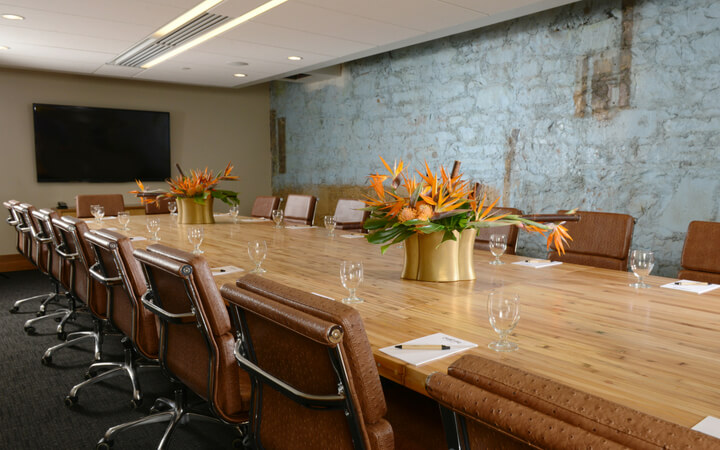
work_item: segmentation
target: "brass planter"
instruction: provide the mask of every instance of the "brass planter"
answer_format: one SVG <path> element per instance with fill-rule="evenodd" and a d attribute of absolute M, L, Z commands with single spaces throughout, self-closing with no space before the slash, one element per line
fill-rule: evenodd
<path fill-rule="evenodd" d="M 213 197 L 208 197 L 202 205 L 196 202 L 191 198 L 176 198 L 178 213 L 178 223 L 183 224 L 210 224 L 215 223 L 213 213 Z"/>
<path fill-rule="evenodd" d="M 449 240 L 441 243 L 444 232 L 439 232 L 427 234 L 417 234 L 405 240 L 405 257 L 402 278 L 421 281 L 442 282 L 449 282 L 465 280 L 475 280 L 473 265 L 473 254 L 475 237 L 477 233 L 475 229 L 466 229 L 461 232 L 455 231 L 456 241 Z"/>

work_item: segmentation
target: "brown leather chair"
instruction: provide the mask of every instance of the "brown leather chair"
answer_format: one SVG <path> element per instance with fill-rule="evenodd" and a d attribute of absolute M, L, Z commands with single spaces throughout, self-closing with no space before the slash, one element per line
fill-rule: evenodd
<path fill-rule="evenodd" d="M 282 448 L 287 450 L 311 448 L 350 448 L 391 449 L 394 444 L 392 428 L 385 419 L 386 407 L 378 372 L 360 314 L 353 308 L 253 275 L 240 278 L 236 286 L 226 284 L 221 289 L 224 298 L 233 306 L 242 330 L 242 339 L 236 346 L 236 356 L 241 366 L 248 370 L 253 380 L 253 394 L 251 421 L 251 446 L 259 448 Z"/>
<path fill-rule="evenodd" d="M 35 252 L 35 244 L 32 238 L 30 225 L 23 214 L 22 210 L 24 203 L 17 203 L 12 206 L 17 223 L 15 227 L 18 233 L 17 250 L 31 262 L 35 264 L 33 260 L 33 256 Z"/>
<path fill-rule="evenodd" d="M 336 229 L 362 231 L 364 222 L 369 216 L 369 211 L 363 210 L 366 206 L 361 200 L 339 199 L 337 203 L 334 215 L 336 219 Z"/>
<path fill-rule="evenodd" d="M 255 200 L 251 212 L 251 217 L 261 217 L 271 219 L 272 217 L 272 211 L 278 209 L 281 200 L 280 197 L 272 196 L 258 196 Z"/>
<path fill-rule="evenodd" d="M 628 260 L 634 225 L 634 220 L 631 215 L 601 212 L 577 211 L 580 218 L 578 222 L 568 222 L 564 225 L 567 229 L 572 239 L 566 247 L 564 255 L 559 255 L 552 246 L 548 256 L 550 260 L 624 271 L 628 270 Z M 567 211 L 560 211 L 557 213 L 562 214 Z"/>
<path fill-rule="evenodd" d="M 119 211 L 123 211 L 125 209 L 123 197 L 121 194 L 107 194 L 103 195 L 76 195 L 76 217 L 81 218 L 93 217 L 90 210 L 91 205 L 100 205 L 104 207 L 105 216 L 116 216 Z"/>
<path fill-rule="evenodd" d="M 465 355 L 450 366 L 447 374 L 436 372 L 427 377 L 426 387 L 428 394 L 437 400 L 441 406 L 449 448 L 477 449 L 484 448 L 542 448 L 565 449 L 587 448 L 600 449 L 662 449 L 671 448 L 702 449 L 719 448 L 720 440 L 581 391 L 551 380 L 475 355 Z"/>
<path fill-rule="evenodd" d="M 308 195 L 302 195 L 290 194 L 287 199 L 284 211 L 284 219 L 286 223 L 297 223 L 309 225 L 313 225 L 317 201 L 316 197 Z"/>
<path fill-rule="evenodd" d="M 142 404 L 142 395 L 137 374 L 138 368 L 158 367 L 158 335 L 154 315 L 143 306 L 140 299 L 146 290 L 146 282 L 139 263 L 133 256 L 133 247 L 129 238 L 113 231 L 103 230 L 86 232 L 85 238 L 93 251 L 96 263 L 88 269 L 91 276 L 107 288 L 107 321 L 117 330 L 123 333 L 124 360 L 118 362 L 106 361 L 93 363 L 88 369 L 85 381 L 73 387 L 65 400 L 66 406 L 71 407 L 77 403 L 79 391 L 88 386 L 115 376 L 126 374 L 129 378 L 132 385 L 133 397 L 130 404 L 135 408 Z"/>
<path fill-rule="evenodd" d="M 502 234 L 506 236 L 507 247 L 505 253 L 513 255 L 516 254 L 517 243 L 518 239 L 518 228 L 515 226 L 501 226 L 495 227 L 478 228 L 474 248 L 481 250 L 489 251 L 489 244 L 490 236 L 494 234 Z M 516 208 L 504 207 L 497 207 L 492 209 L 492 213 L 502 214 L 523 215 L 522 211 Z"/>
<path fill-rule="evenodd" d="M 3 206 L 8 210 L 8 217 L 6 218 L 6 222 L 15 229 L 17 234 L 16 245 L 17 250 L 22 254 L 23 252 L 21 249 L 21 241 L 23 238 L 23 234 L 16 228 L 19 222 L 14 209 L 14 206 L 20 203 L 16 200 L 8 200 L 3 202 Z"/>
<path fill-rule="evenodd" d="M 175 198 L 162 197 L 157 200 L 157 202 L 153 201 L 144 205 L 146 215 L 161 214 L 169 214 L 170 212 L 168 204 L 172 201 L 175 201 Z"/>
<path fill-rule="evenodd" d="M 712 283 L 716 284 L 720 284 L 720 223 L 716 222 L 694 221 L 689 224 L 682 252 L 681 263 L 682 268 L 678 274 L 678 278 Z"/>
<path fill-rule="evenodd" d="M 234 359 L 233 350 L 235 331 L 231 324 L 228 311 L 217 288 L 211 270 L 204 258 L 179 250 L 160 245 L 151 245 L 145 250 L 139 249 L 134 251 L 134 255 L 143 268 L 149 286 L 141 300 L 145 307 L 155 315 L 159 323 L 160 342 L 159 357 L 162 369 L 168 377 L 184 386 L 176 390 L 174 401 L 159 397 L 152 411 L 163 409 L 138 420 L 109 428 L 97 448 L 109 448 L 119 432 L 139 425 L 170 421 L 157 448 L 165 448 L 176 426 L 187 419 L 194 419 L 219 421 L 236 426 L 247 422 L 251 389 L 248 375 L 240 369 Z M 214 417 L 197 414 L 189 411 L 186 402 L 186 387 L 209 403 Z"/>

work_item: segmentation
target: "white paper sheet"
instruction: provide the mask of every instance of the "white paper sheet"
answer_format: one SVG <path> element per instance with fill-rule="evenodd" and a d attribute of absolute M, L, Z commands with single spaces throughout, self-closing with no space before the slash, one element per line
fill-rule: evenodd
<path fill-rule="evenodd" d="M 347 234 L 341 234 L 340 237 L 350 239 L 354 239 L 363 238 L 367 235 L 360 233 L 351 233 Z"/>
<path fill-rule="evenodd" d="M 225 275 L 237 272 L 242 272 L 245 270 L 244 269 L 234 266 L 223 266 L 221 267 L 211 268 L 212 273 L 214 276 Z"/>
<path fill-rule="evenodd" d="M 673 282 L 660 286 L 664 288 L 679 290 L 692 293 L 701 294 L 720 288 L 720 285 L 716 284 L 694 284 L 695 282 L 688 280 L 678 280 L 677 282 Z"/>
<path fill-rule="evenodd" d="M 295 230 L 300 229 L 304 229 L 317 228 L 316 226 L 302 225 L 292 225 L 290 226 L 285 226 L 285 229 Z"/>
<path fill-rule="evenodd" d="M 134 237 L 131 237 L 130 240 L 133 241 L 140 241 L 147 240 L 147 238 L 142 236 L 138 236 Z"/>
<path fill-rule="evenodd" d="M 114 227 L 108 227 L 103 229 L 106 229 L 104 230 L 114 231 L 118 231 L 118 228 Z"/>
<path fill-rule="evenodd" d="M 559 261 L 554 261 L 554 262 L 546 260 L 531 259 L 527 259 L 527 260 L 515 262 L 511 264 L 514 264 L 528 267 L 532 267 L 537 269 L 547 267 L 563 264 Z"/>
<path fill-rule="evenodd" d="M 443 358 L 468 349 L 477 347 L 477 344 L 447 335 L 443 333 L 437 333 L 435 334 L 400 343 L 402 345 L 444 345 L 452 347 L 446 350 L 425 350 L 399 349 L 394 346 L 379 349 L 384 353 L 402 360 L 410 364 L 417 366 L 439 359 Z"/>
<path fill-rule="evenodd" d="M 269 221 L 269 219 L 261 218 L 244 218 L 237 220 L 240 222 L 265 222 Z"/>
<path fill-rule="evenodd" d="M 692 427 L 693 430 L 718 438 L 720 438 L 720 419 L 712 416 L 708 416 L 699 422 L 699 423 Z"/>

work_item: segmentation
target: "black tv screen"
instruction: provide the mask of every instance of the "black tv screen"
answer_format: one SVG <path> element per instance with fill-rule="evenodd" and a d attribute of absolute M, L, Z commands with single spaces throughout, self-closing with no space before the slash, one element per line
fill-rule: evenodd
<path fill-rule="evenodd" d="M 159 112 L 41 104 L 33 104 L 37 182 L 69 182 L 73 181 L 96 182 L 124 182 L 139 179 L 143 181 L 160 181 L 170 177 L 170 135 L 169 112 Z"/>

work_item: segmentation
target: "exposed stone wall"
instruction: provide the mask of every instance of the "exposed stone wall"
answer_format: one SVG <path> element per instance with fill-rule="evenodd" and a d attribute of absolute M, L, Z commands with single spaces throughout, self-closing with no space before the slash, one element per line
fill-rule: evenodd
<path fill-rule="evenodd" d="M 655 249 L 660 274 L 674 276 L 678 268 L 685 231 L 690 220 L 720 220 L 720 3 L 716 0 L 615 0 L 582 2 L 520 19 L 345 64 L 342 78 L 306 85 L 277 82 L 272 85 L 272 108 L 285 122 L 285 173 L 274 173 L 274 191 L 332 192 L 335 186 L 345 187 L 365 186 L 367 174 L 382 169 L 378 154 L 389 160 L 401 158 L 418 169 L 425 159 L 433 166 L 461 159 L 466 177 L 482 182 L 490 192 L 502 197 L 501 203 L 530 212 L 548 212 L 570 207 L 632 214 L 637 220 L 632 246 Z M 519 243 L 520 254 L 544 256 L 544 239 L 522 233 Z"/>

